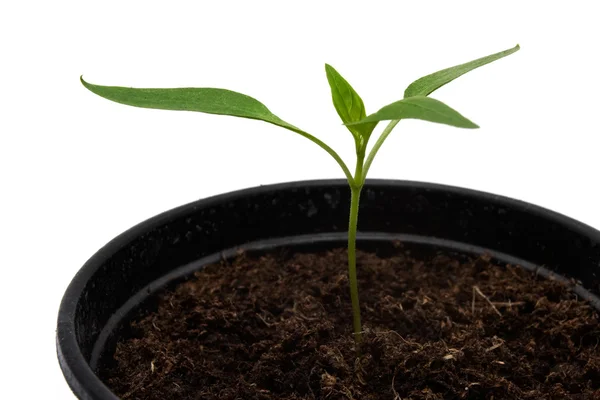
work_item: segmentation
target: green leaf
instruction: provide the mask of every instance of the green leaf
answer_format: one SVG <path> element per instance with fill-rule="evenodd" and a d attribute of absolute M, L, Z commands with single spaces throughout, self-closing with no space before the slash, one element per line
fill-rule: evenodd
<path fill-rule="evenodd" d="M 271 112 L 264 104 L 249 96 L 236 92 L 224 89 L 210 88 L 187 88 L 149 89 L 94 85 L 85 81 L 80 77 L 81 83 L 92 92 L 100 96 L 118 103 L 144 108 L 200 112 L 212 114 L 227 115 L 264 121 L 293 131 L 310 140 L 326 151 L 340 166 L 349 182 L 353 183 L 354 179 L 344 162 L 336 152 L 318 138 L 282 120 Z"/>
<path fill-rule="evenodd" d="M 519 50 L 521 46 L 517 45 L 510 49 L 503 51 L 465 63 L 441 70 L 423 77 L 415 81 L 408 86 L 404 93 L 405 98 L 417 96 L 427 96 L 437 89 L 459 77 L 472 70 L 512 54 Z"/>
<path fill-rule="evenodd" d="M 360 121 L 366 117 L 366 110 L 363 101 L 356 91 L 352 87 L 331 65 L 325 64 L 326 75 L 331 89 L 332 99 L 334 105 L 337 112 L 344 124 Z M 366 142 L 377 124 L 377 122 L 373 123 L 347 127 L 355 138 L 363 138 L 365 143 Z"/>
<path fill-rule="evenodd" d="M 416 119 L 438 123 L 464 128 L 479 128 L 478 126 L 447 105 L 435 99 L 425 96 L 415 96 L 392 103 L 382 108 L 377 112 L 358 122 L 349 124 L 352 125 L 369 123 L 386 120 Z"/>
<path fill-rule="evenodd" d="M 227 115 L 264 121 L 300 133 L 305 133 L 298 128 L 282 120 L 271 112 L 264 104 L 249 96 L 236 92 L 224 89 L 210 88 L 171 88 L 167 89 L 133 88 L 95 85 L 87 82 L 81 77 L 81 83 L 92 92 L 111 101 L 136 107 L 167 110 L 194 111 L 212 114 Z"/>

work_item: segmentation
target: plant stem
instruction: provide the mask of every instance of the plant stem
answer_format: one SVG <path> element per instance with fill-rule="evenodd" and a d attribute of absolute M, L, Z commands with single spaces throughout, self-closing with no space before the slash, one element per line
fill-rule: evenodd
<path fill-rule="evenodd" d="M 286 127 L 286 128 L 308 139 L 326 151 L 338 164 L 341 168 L 347 179 L 350 185 L 353 185 L 355 181 L 350 171 L 340 156 L 330 147 L 322 141 L 314 136 L 300 129 L 293 127 Z"/>
<path fill-rule="evenodd" d="M 348 257 L 349 279 L 353 318 L 353 325 L 355 341 L 358 354 L 359 346 L 362 341 L 362 330 L 360 306 L 359 302 L 356 261 L 356 243 L 360 195 L 365 182 L 368 171 L 378 151 L 395 126 L 398 124 L 399 120 L 392 120 L 384 130 L 369 154 L 365 163 L 366 143 L 356 141 L 356 146 L 357 156 L 355 173 L 353 179 L 348 179 L 351 191 L 351 199 L 349 223 L 348 234 Z"/>
<path fill-rule="evenodd" d="M 353 317 L 353 323 L 355 342 L 360 345 L 362 338 L 362 330 L 358 290 L 356 263 L 356 244 L 357 228 L 359 205 L 360 196 L 362 185 L 360 186 L 351 186 L 351 199 L 350 214 L 348 234 L 348 256 L 349 278 Z"/>
<path fill-rule="evenodd" d="M 364 182 L 366 178 L 368 172 L 375 156 L 380 148 L 395 126 L 397 125 L 400 120 L 392 120 L 384 130 L 376 142 L 374 146 L 369 154 L 365 163 L 363 172 L 361 176 L 354 179 Z"/>
<path fill-rule="evenodd" d="M 360 196 L 362 188 L 364 184 L 363 176 L 364 148 L 357 148 L 357 160 L 354 181 L 350 183 L 351 199 L 348 235 L 348 257 L 349 279 L 353 318 L 353 325 L 355 341 L 357 345 L 357 349 L 362 340 L 362 330 L 358 289 L 356 262 L 356 242 L 358 219 Z"/>

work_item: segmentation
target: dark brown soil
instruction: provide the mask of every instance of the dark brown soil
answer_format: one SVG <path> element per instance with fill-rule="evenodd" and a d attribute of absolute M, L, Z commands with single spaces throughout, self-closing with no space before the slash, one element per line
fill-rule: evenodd
<path fill-rule="evenodd" d="M 107 383 L 123 399 L 261 399 L 392 399 L 600 399 L 600 328 L 596 311 L 575 297 L 563 284 L 543 279 L 516 266 L 494 266 L 488 258 L 471 259 L 441 254 L 420 260 L 399 249 L 399 255 L 384 258 L 361 252 L 358 258 L 362 313 L 365 332 L 358 359 L 351 331 L 351 316 L 345 252 L 341 249 L 321 254 L 276 255 L 257 258 L 242 255 L 229 265 L 213 265 L 198 273 L 196 280 L 188 281 L 162 297 L 158 311 L 133 324 L 134 337 L 118 344 L 115 370 L 111 371 Z"/>

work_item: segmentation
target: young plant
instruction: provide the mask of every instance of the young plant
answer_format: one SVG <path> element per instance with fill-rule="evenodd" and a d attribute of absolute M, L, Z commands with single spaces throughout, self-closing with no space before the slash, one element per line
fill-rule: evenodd
<path fill-rule="evenodd" d="M 93 93 L 112 101 L 132 106 L 157 109 L 194 111 L 212 114 L 218 114 L 260 120 L 288 129 L 310 140 L 327 152 L 340 166 L 347 179 L 351 192 L 348 238 L 348 268 L 353 318 L 354 335 L 356 342 L 360 344 L 362 332 L 356 270 L 356 239 L 360 196 L 367 174 L 378 151 L 395 126 L 403 119 L 416 119 L 449 125 L 461 128 L 478 128 L 478 126 L 445 104 L 428 96 L 437 89 L 468 72 L 518 51 L 520 47 L 517 45 L 513 48 L 429 74 L 413 82 L 406 88 L 403 99 L 385 106 L 368 116 L 362 99 L 347 81 L 331 66 L 326 63 L 325 68 L 335 108 L 342 121 L 354 138 L 356 154 L 356 166 L 353 174 L 338 154 L 333 149 L 313 135 L 277 117 L 264 105 L 252 97 L 230 90 L 214 88 L 193 88 L 147 89 L 94 85 L 81 79 L 82 84 Z M 366 151 L 371 134 L 380 121 L 390 121 L 367 155 Z"/>

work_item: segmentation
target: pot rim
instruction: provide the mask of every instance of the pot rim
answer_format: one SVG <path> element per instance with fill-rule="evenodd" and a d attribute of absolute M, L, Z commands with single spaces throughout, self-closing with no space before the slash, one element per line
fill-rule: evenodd
<path fill-rule="evenodd" d="M 78 302 L 87 283 L 110 256 L 142 233 L 162 224 L 175 217 L 195 209 L 209 207 L 216 204 L 247 196 L 288 189 L 311 187 L 315 188 L 324 187 L 341 186 L 345 187 L 349 183 L 344 179 L 317 179 L 311 180 L 294 181 L 256 186 L 228 192 L 193 201 L 163 212 L 137 224 L 112 239 L 87 260 L 70 282 L 64 294 L 59 307 L 56 334 L 57 354 L 60 366 L 71 389 L 83 399 L 101 398 L 119 400 L 91 369 L 85 359 L 77 342 L 75 330 L 75 314 Z M 513 208 L 517 208 L 552 221 L 574 232 L 600 243 L 600 231 L 586 224 L 558 212 L 520 200 L 487 192 L 450 185 L 418 181 L 387 179 L 368 179 L 365 184 L 365 190 L 370 186 L 390 186 L 442 191 L 452 194 L 465 195 Z"/>

